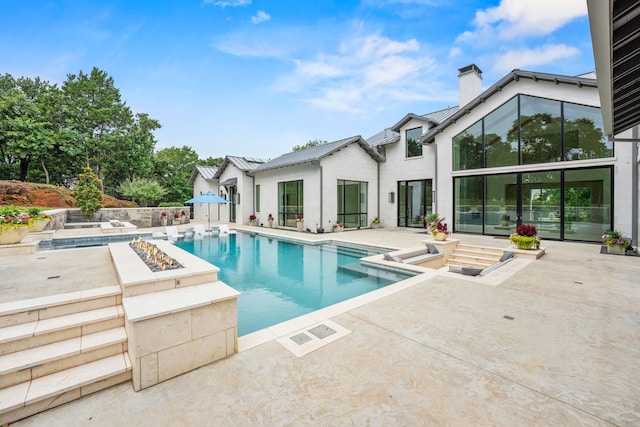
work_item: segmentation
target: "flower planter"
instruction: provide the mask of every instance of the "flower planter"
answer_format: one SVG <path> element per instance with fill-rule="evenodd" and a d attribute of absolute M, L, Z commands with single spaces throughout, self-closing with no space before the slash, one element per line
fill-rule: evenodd
<path fill-rule="evenodd" d="M 273 220 L 268 220 L 268 224 L 269 228 L 273 228 Z"/>
<path fill-rule="evenodd" d="M 28 233 L 30 229 L 26 226 L 21 227 L 16 227 L 18 228 L 10 227 L 0 228 L 0 245 L 13 244 L 20 243 L 23 239 Z"/>
<path fill-rule="evenodd" d="M 525 250 L 537 249 L 537 246 L 535 241 L 529 241 L 531 242 L 524 241 L 522 242 L 513 242 L 515 247 L 518 249 Z"/>
<path fill-rule="evenodd" d="M 32 231 L 39 232 L 43 231 L 44 229 L 50 221 L 49 219 L 36 219 L 35 221 L 34 219 L 33 227 Z"/>
<path fill-rule="evenodd" d="M 446 241 L 449 236 L 449 234 L 441 232 L 439 232 L 434 235 L 434 239 L 438 241 Z"/>
<path fill-rule="evenodd" d="M 623 246 L 619 245 L 607 245 L 607 251 L 609 254 L 624 255 L 625 253 L 625 249 Z"/>
<path fill-rule="evenodd" d="M 304 230 L 304 225 L 302 221 L 297 221 L 296 225 L 297 227 L 297 231 L 299 232 L 303 232 Z"/>
<path fill-rule="evenodd" d="M 342 232 L 344 231 L 344 227 L 335 227 L 334 230 L 336 232 Z"/>

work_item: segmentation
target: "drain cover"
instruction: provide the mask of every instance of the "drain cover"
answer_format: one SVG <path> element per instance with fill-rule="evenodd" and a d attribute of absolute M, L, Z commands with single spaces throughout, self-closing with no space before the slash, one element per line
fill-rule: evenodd
<path fill-rule="evenodd" d="M 299 345 L 301 345 L 307 342 L 312 340 L 313 339 L 304 333 L 301 333 L 291 337 L 289 338 Z"/>
<path fill-rule="evenodd" d="M 323 324 L 321 324 L 307 331 L 311 333 L 320 339 L 323 339 L 337 332 Z"/>

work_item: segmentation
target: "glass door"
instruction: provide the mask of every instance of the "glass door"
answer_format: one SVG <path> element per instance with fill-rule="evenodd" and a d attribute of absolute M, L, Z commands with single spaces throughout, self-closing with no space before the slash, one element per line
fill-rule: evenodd
<path fill-rule="evenodd" d="M 425 228 L 425 216 L 432 213 L 432 179 L 426 180 L 402 181 L 398 182 L 398 227 L 404 227 Z"/>

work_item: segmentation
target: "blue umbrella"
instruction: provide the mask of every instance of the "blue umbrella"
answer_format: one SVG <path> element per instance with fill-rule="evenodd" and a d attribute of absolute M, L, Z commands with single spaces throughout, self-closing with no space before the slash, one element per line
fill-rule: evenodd
<path fill-rule="evenodd" d="M 208 229 L 211 230 L 210 221 L 210 204 L 215 203 L 229 203 L 231 202 L 211 192 L 207 192 L 201 195 L 186 201 L 185 203 L 208 203 Z"/>

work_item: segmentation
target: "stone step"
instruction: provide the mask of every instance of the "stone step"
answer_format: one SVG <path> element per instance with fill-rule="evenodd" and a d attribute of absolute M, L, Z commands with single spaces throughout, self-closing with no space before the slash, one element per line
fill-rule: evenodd
<path fill-rule="evenodd" d="M 121 289 L 119 285 L 104 287 L 65 293 L 0 304 L 0 328 L 40 320 L 47 318 L 61 316 L 67 314 L 121 304 Z"/>
<path fill-rule="evenodd" d="M 449 257 L 454 257 L 460 259 L 464 259 L 481 262 L 487 262 L 491 264 L 498 262 L 500 259 L 501 255 L 498 255 L 466 251 L 460 251 L 456 248 Z"/>
<path fill-rule="evenodd" d="M 118 327 L 124 325 L 124 313 L 121 305 L 119 305 L 72 313 L 61 316 L 28 322 L 0 328 L 0 355 L 7 354 L 56 342 Z"/>
<path fill-rule="evenodd" d="M 480 246 L 471 245 L 465 244 L 458 244 L 455 249 L 467 252 L 472 252 L 490 254 L 495 254 L 501 256 L 504 251 L 503 249 L 499 248 Z"/>
<path fill-rule="evenodd" d="M 445 263 L 448 265 L 458 266 L 465 267 L 472 267 L 484 269 L 494 264 L 493 262 L 477 261 L 472 259 L 462 258 L 458 258 L 454 256 L 450 256 Z"/>
<path fill-rule="evenodd" d="M 15 385 L 28 380 L 32 380 L 58 371 L 67 369 L 127 351 L 127 337 L 124 326 L 90 334 L 7 354 L 0 357 L 0 389 Z"/>
<path fill-rule="evenodd" d="M 45 410 L 126 381 L 131 380 L 131 366 L 128 353 L 124 352 L 119 354 L 111 356 L 72 368 L 60 371 L 32 380 L 28 381 L 0 390 L 0 425 L 4 425 L 32 415 Z"/>

